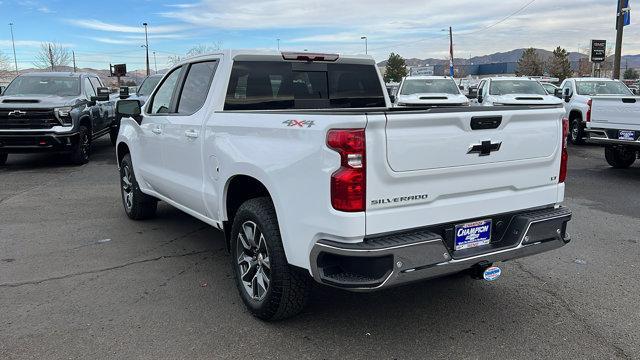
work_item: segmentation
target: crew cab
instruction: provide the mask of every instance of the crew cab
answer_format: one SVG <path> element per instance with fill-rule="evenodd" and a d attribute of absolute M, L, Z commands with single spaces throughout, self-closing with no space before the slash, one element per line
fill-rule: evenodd
<path fill-rule="evenodd" d="M 572 213 L 563 206 L 567 160 L 566 133 L 569 129 L 561 106 L 471 108 L 467 107 L 436 107 L 428 109 L 393 108 L 373 57 L 328 54 L 228 51 L 189 59 L 173 67 L 162 79 L 143 108 L 136 100 L 119 100 L 117 110 L 123 117 L 117 143 L 117 155 L 124 212 L 134 221 L 154 217 L 159 199 L 225 232 L 235 283 L 248 310 L 260 319 L 275 320 L 299 313 L 309 296 L 313 281 L 352 291 L 373 291 L 412 282 L 468 271 L 492 281 L 500 272 L 493 264 L 560 248 L 570 241 L 566 228 Z"/>
<path fill-rule="evenodd" d="M 555 106 L 561 104 L 561 100 L 551 94 L 550 96 L 538 80 L 522 77 L 493 77 L 483 79 L 478 86 L 477 97 L 477 105 L 484 106 L 524 105 L 529 106 Z"/>
<path fill-rule="evenodd" d="M 459 87 L 451 77 L 439 76 L 408 76 L 403 79 L 400 85 L 398 93 L 396 97 L 396 106 L 469 106 L 469 100 L 461 91 Z"/>
<path fill-rule="evenodd" d="M 104 87 L 98 75 L 83 73 L 42 72 L 18 75 L 7 87 L 0 97 L 0 164 L 6 163 L 9 154 L 18 153 L 49 152 L 61 152 L 68 153 L 71 161 L 76 164 L 83 164 L 89 161 L 92 140 L 107 134 L 111 136 L 114 143 L 118 133 L 114 131 L 115 108 L 114 103 L 110 98 L 108 88 Z"/>
<path fill-rule="evenodd" d="M 570 132 L 569 141 L 576 145 L 584 144 L 588 134 L 585 130 L 588 122 L 590 121 L 591 109 L 594 97 L 600 98 L 599 103 L 607 99 L 613 103 L 622 103 L 622 98 L 630 98 L 634 95 L 622 81 L 605 78 L 568 78 L 562 83 L 560 96 L 564 101 L 564 106 L 566 111 L 566 115 L 570 123 Z M 614 124 L 618 122 L 617 118 L 632 115 L 621 112 L 607 114 L 607 120 Z M 621 110 L 628 110 L 626 105 L 620 107 Z"/>

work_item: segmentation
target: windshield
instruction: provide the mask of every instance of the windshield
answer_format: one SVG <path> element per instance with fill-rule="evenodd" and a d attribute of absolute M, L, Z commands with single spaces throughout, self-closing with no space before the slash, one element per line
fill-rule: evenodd
<path fill-rule="evenodd" d="M 632 95 L 631 91 L 622 83 L 617 81 L 576 81 L 578 95 Z"/>
<path fill-rule="evenodd" d="M 491 82 L 490 93 L 492 95 L 522 94 L 543 95 L 547 95 L 547 93 L 540 83 L 536 81 L 530 80 L 495 80 Z"/>
<path fill-rule="evenodd" d="M 554 94 L 556 89 L 558 88 L 551 84 L 542 84 L 546 91 L 551 95 L 553 95 Z"/>
<path fill-rule="evenodd" d="M 154 77 L 149 77 L 145 79 L 139 88 L 137 92 L 137 95 L 142 96 L 150 95 L 150 94 L 161 79 L 163 77 L 159 76 L 152 76 Z"/>
<path fill-rule="evenodd" d="M 451 94 L 459 94 L 458 87 L 452 79 L 414 79 L 410 80 L 405 80 L 400 95 L 422 94 L 430 93 Z"/>
<path fill-rule="evenodd" d="M 80 83 L 78 77 L 37 76 L 19 76 L 11 82 L 5 91 L 4 95 L 8 96 L 13 95 L 22 95 L 26 94 L 33 95 L 46 95 L 69 96 L 80 95 Z"/>

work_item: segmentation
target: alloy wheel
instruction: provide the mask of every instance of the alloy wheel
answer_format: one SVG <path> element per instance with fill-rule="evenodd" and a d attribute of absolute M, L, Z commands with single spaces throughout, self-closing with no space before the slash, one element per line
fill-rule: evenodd
<path fill-rule="evenodd" d="M 123 198 L 125 207 L 127 211 L 130 211 L 133 205 L 133 200 L 134 194 L 133 196 L 132 174 L 130 169 L 128 165 L 124 165 L 123 168 L 121 181 Z"/>
<path fill-rule="evenodd" d="M 264 235 L 254 221 L 247 221 L 242 224 L 237 241 L 237 250 L 236 254 L 238 254 L 237 262 L 239 273 L 245 292 L 254 300 L 259 302 L 263 300 L 268 292 L 271 280 L 271 266 L 268 249 Z"/>

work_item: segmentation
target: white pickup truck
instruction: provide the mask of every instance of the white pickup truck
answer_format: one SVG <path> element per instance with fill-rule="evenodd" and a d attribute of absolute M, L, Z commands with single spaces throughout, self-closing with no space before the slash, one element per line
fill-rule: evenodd
<path fill-rule="evenodd" d="M 525 77 L 494 77 L 482 79 L 478 86 L 477 95 L 477 105 L 484 106 L 507 106 L 511 105 L 536 106 L 552 106 L 561 104 L 561 100 L 551 94 L 550 96 L 538 80 Z"/>
<path fill-rule="evenodd" d="M 616 80 L 596 78 L 573 78 L 564 80 L 562 87 L 562 95 L 564 99 L 566 112 L 570 122 L 570 133 L 569 140 L 575 144 L 580 144 L 585 141 L 605 147 L 605 158 L 612 167 L 619 168 L 628 168 L 636 161 L 638 152 L 640 148 L 640 97 L 636 96 L 623 82 Z"/>
<path fill-rule="evenodd" d="M 416 107 L 425 106 L 469 106 L 469 99 L 463 94 L 453 78 L 442 76 L 409 76 L 402 79 L 397 96 L 396 97 L 396 106 Z"/>
<path fill-rule="evenodd" d="M 304 305 L 314 281 L 352 291 L 369 291 L 465 271 L 492 281 L 501 271 L 492 264 L 560 248 L 570 241 L 565 229 L 572 213 L 559 204 L 563 201 L 567 162 L 566 139 L 567 124 L 562 107 L 438 108 L 423 110 L 392 108 L 380 74 L 372 57 L 346 57 L 328 54 L 229 51 L 195 58 L 176 66 L 165 75 L 142 110 L 137 100 L 118 101 L 117 110 L 123 117 L 116 147 L 124 209 L 132 220 L 153 217 L 159 199 L 219 229 L 224 230 L 239 293 L 250 312 L 261 319 L 273 320 L 295 315 Z"/>

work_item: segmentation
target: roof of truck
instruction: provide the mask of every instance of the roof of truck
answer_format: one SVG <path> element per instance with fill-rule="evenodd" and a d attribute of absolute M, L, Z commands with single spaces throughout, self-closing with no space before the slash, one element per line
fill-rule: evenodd
<path fill-rule="evenodd" d="M 603 78 L 589 77 L 585 77 L 583 78 L 574 78 L 571 80 L 580 81 L 616 81 L 616 80 L 608 78 Z"/>
<path fill-rule="evenodd" d="M 338 59 L 334 62 L 375 63 L 374 57 L 367 55 L 348 55 L 336 53 L 315 52 L 309 51 L 290 52 L 284 51 L 263 50 L 241 49 L 228 49 L 200 55 L 184 59 L 183 63 L 193 62 L 194 60 L 211 58 L 211 56 L 220 55 L 236 60 L 239 58 L 243 60 L 253 60 L 257 61 L 264 60 L 273 60 L 274 57 L 278 57 L 282 59 L 284 54 L 315 55 L 337 55 Z M 325 61 L 329 63 L 334 61 Z"/>
<path fill-rule="evenodd" d="M 97 76 L 96 74 L 81 72 L 29 72 L 31 73 L 26 73 L 19 75 L 22 76 L 38 76 L 59 77 L 69 77 L 90 76 Z"/>
<path fill-rule="evenodd" d="M 416 76 L 409 75 L 411 76 L 406 76 L 405 79 L 410 80 L 412 79 L 417 80 L 424 80 L 443 79 L 453 79 L 449 76 L 434 76 L 418 75 L 414 75 Z"/>

